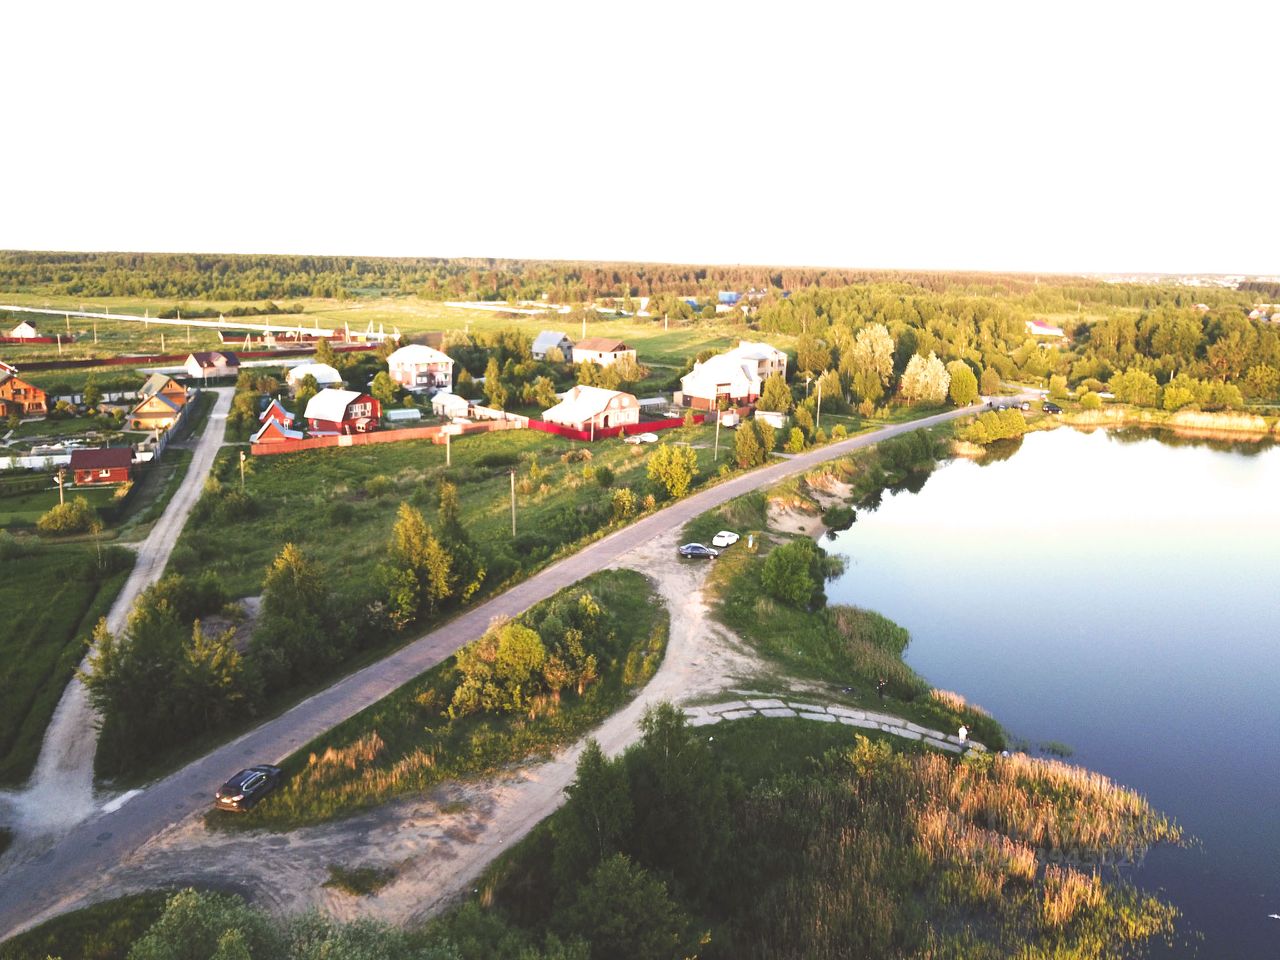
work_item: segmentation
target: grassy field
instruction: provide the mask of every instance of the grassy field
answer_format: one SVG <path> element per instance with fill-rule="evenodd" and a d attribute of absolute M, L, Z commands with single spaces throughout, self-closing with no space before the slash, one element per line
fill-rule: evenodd
<path fill-rule="evenodd" d="M 38 518 L 60 502 L 56 482 L 51 479 L 49 488 L 44 490 L 0 497 L 0 529 L 33 529 Z M 97 510 L 115 501 L 116 487 L 76 487 L 69 483 L 65 486 L 65 496 L 68 502 L 77 497 L 83 497 Z"/>
<path fill-rule="evenodd" d="M 45 960 L 50 957 L 71 960 L 126 960 L 130 947 L 159 917 L 170 894 L 166 891 L 149 891 L 107 901 L 57 916 L 27 932 L 0 943 L 0 960 Z"/>
<path fill-rule="evenodd" d="M 86 544 L 47 544 L 7 539 L 0 543 L 6 576 L 0 579 L 0 659 L 7 667 L 0 675 L 0 783 L 16 784 L 25 780 L 34 765 L 43 734 L 61 693 L 84 653 L 84 643 L 97 620 L 105 615 L 132 567 L 132 554 L 118 549 L 105 552 L 113 571 L 104 577 L 97 566 L 95 548 Z"/>
<path fill-rule="evenodd" d="M 424 440 L 252 458 L 245 486 L 257 505 L 252 516 L 209 524 L 188 523 L 175 550 L 172 566 L 182 572 L 213 570 L 224 580 L 233 597 L 258 594 L 265 568 L 289 541 L 348 580 L 367 583 L 383 553 L 399 503 L 406 499 L 418 505 L 430 519 L 434 515 L 439 481 L 448 480 L 458 485 L 463 521 L 473 539 L 494 557 L 488 584 L 492 588 L 544 561 L 568 545 L 598 532 L 597 515 L 582 508 L 606 508 L 613 489 L 628 486 L 641 498 L 652 489 L 644 474 L 649 445 L 628 445 L 617 439 L 586 445 L 529 430 L 474 435 L 451 443 L 452 467 L 445 467 L 446 448 Z M 703 480 L 714 474 L 711 428 L 697 427 L 664 431 L 664 441 L 694 443 Z M 239 484 L 233 452 L 223 451 L 219 471 L 226 483 Z M 516 470 L 517 537 L 511 537 L 510 472 Z M 583 474 L 608 466 L 615 478 L 609 489 Z M 720 462 L 729 462 L 723 448 Z"/>
<path fill-rule="evenodd" d="M 532 608 L 518 619 L 538 630 L 549 647 L 556 629 L 546 621 L 560 617 L 588 593 L 604 612 L 597 629 L 583 629 L 585 650 L 598 658 L 598 679 L 579 697 L 570 689 L 556 702 L 547 701 L 531 713 L 481 712 L 453 719 L 446 712 L 460 679 L 453 657 L 294 753 L 283 765 L 292 779 L 248 815 L 230 817 L 214 812 L 207 816 L 210 823 L 234 828 L 264 826 L 286 830 L 349 814 L 404 794 L 424 792 L 437 783 L 476 776 L 567 744 L 617 710 L 656 670 L 666 646 L 668 614 L 644 576 L 628 569 L 599 572 Z"/>

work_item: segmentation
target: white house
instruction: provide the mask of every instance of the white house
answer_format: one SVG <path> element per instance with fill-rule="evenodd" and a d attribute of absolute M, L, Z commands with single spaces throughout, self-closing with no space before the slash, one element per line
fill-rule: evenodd
<path fill-rule="evenodd" d="M 470 409 L 470 402 L 465 398 L 448 391 L 439 391 L 432 397 L 431 402 L 433 413 L 438 416 L 451 418 L 467 416 Z"/>
<path fill-rule="evenodd" d="M 634 361 L 636 357 L 636 350 L 627 346 L 624 342 L 613 338 L 591 337 L 580 341 L 572 346 L 572 363 L 592 362 L 604 367 L 617 362 L 625 357 L 629 357 Z"/>
<path fill-rule="evenodd" d="M 341 374 L 335 368 L 328 364 L 312 362 L 307 362 L 295 366 L 288 371 L 286 378 L 288 385 L 295 390 L 299 388 L 307 375 L 313 376 L 319 388 L 341 386 L 343 382 Z"/>
<path fill-rule="evenodd" d="M 452 386 L 452 372 L 453 360 L 440 350 L 421 344 L 408 344 L 391 353 L 387 358 L 388 368 L 391 379 L 411 392 L 432 392 L 438 390 L 450 390 Z"/>
<path fill-rule="evenodd" d="M 541 331 L 532 343 L 531 353 L 534 360 L 545 360 L 548 352 L 552 349 L 558 349 L 566 360 L 570 359 L 573 354 L 574 343 L 566 334 L 560 331 Z"/>
<path fill-rule="evenodd" d="M 681 378 L 680 403 L 684 406 L 707 410 L 716 408 L 718 400 L 724 399 L 731 406 L 744 406 L 755 402 L 761 394 L 764 381 L 775 373 L 785 377 L 786 365 L 786 353 L 767 344 L 741 340 L 738 347 L 695 364 L 692 371 Z"/>
<path fill-rule="evenodd" d="M 37 329 L 31 322 L 24 320 L 12 329 L 9 334 L 9 337 L 15 339 L 34 339 L 40 336 Z"/>
<path fill-rule="evenodd" d="M 240 363 L 235 354 L 224 351 L 203 351 L 190 354 L 184 365 L 185 372 L 191 379 L 200 379 L 234 377 L 238 376 Z"/>
<path fill-rule="evenodd" d="M 542 419 L 546 422 L 554 423 L 577 430 L 605 429 L 639 422 L 640 407 L 637 398 L 632 394 L 584 385 L 577 385 L 564 394 L 560 402 L 543 412 Z"/>

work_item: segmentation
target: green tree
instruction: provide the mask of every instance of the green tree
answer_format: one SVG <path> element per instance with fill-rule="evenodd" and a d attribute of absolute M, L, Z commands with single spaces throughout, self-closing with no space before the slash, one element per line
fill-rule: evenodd
<path fill-rule="evenodd" d="M 509 392 L 501 377 L 501 369 L 496 355 L 490 355 L 485 369 L 483 391 L 489 406 L 500 410 L 504 410 L 509 398 Z"/>
<path fill-rule="evenodd" d="M 873 323 L 859 330 L 851 346 L 841 357 L 840 371 L 851 378 L 854 391 L 860 400 L 878 401 L 885 393 L 894 371 L 894 340 L 884 325 Z"/>
<path fill-rule="evenodd" d="M 83 392 L 82 399 L 85 406 L 91 409 L 95 409 L 100 405 L 102 398 L 102 392 L 97 383 L 96 378 L 91 376 L 87 379 Z"/>
<path fill-rule="evenodd" d="M 391 378 L 387 371 L 380 371 L 374 377 L 370 389 L 370 393 L 382 406 L 384 410 L 394 404 L 399 387 Z"/>
<path fill-rule="evenodd" d="M 735 460 L 741 468 L 751 468 L 759 465 L 764 462 L 765 456 L 754 420 L 745 420 L 740 422 L 737 428 L 734 443 L 734 450 Z"/>
<path fill-rule="evenodd" d="M 328 338 L 321 338 L 316 341 L 316 348 L 313 359 L 315 363 L 328 365 L 337 367 L 337 357 L 330 343 Z"/>
<path fill-rule="evenodd" d="M 793 403 L 792 392 L 781 375 L 776 373 L 767 377 L 762 387 L 762 394 L 756 405 L 759 410 L 787 413 L 791 410 Z"/>
<path fill-rule="evenodd" d="M 1079 398 L 1080 405 L 1083 410 L 1090 411 L 1099 410 L 1103 404 L 1098 394 L 1090 391 L 1084 391 Z"/>
<path fill-rule="evenodd" d="M 686 494 L 698 472 L 697 454 L 690 446 L 675 446 L 662 443 L 648 458 L 646 472 L 649 479 L 663 488 L 671 499 L 678 499 Z"/>
<path fill-rule="evenodd" d="M 406 502 L 400 505 L 388 550 L 388 558 L 383 567 L 383 575 L 389 591 L 389 608 L 392 621 L 401 629 L 425 614 L 432 615 L 453 595 L 456 582 L 452 556 L 436 536 L 419 510 Z"/>
<path fill-rule="evenodd" d="M 532 392 L 532 401 L 542 409 L 546 409 L 556 404 L 558 400 L 555 390 L 554 382 L 546 376 L 539 376 L 534 382 Z"/>
<path fill-rule="evenodd" d="M 1156 378 L 1149 373 L 1136 368 L 1131 368 L 1112 377 L 1109 383 L 1110 390 L 1119 401 L 1145 407 L 1155 407 L 1159 403 L 1160 389 Z"/>
<path fill-rule="evenodd" d="M 995 396 L 1000 394 L 1002 387 L 1002 379 L 998 370 L 992 366 L 988 366 L 983 370 L 981 378 L 981 391 L 984 396 Z"/>
<path fill-rule="evenodd" d="M 563 914 L 562 924 L 568 933 L 580 936 L 589 942 L 592 960 L 680 960 L 696 949 L 697 938 L 692 935 L 689 918 L 673 901 L 665 884 L 622 854 L 616 854 L 600 864 L 579 891 L 574 907 Z"/>
<path fill-rule="evenodd" d="M 614 490 L 611 498 L 612 518 L 614 522 L 622 522 L 630 519 L 635 514 L 637 507 L 635 495 L 629 488 L 623 487 Z"/>
<path fill-rule="evenodd" d="M 295 409 L 300 415 L 304 414 L 308 403 L 319 391 L 319 383 L 312 374 L 306 374 L 298 386 L 295 393 Z M 253 399 L 254 416 L 256 420 L 257 397 Z"/>
<path fill-rule="evenodd" d="M 462 603 L 468 602 L 481 588 L 486 576 L 486 563 L 483 555 L 472 539 L 461 519 L 461 511 L 457 486 L 449 481 L 441 481 L 439 493 L 438 522 L 441 533 L 441 541 L 449 544 L 452 557 L 452 577 L 454 584 L 454 597 Z"/>
<path fill-rule="evenodd" d="M 958 360 L 947 364 L 947 370 L 950 376 L 949 395 L 952 402 L 955 406 L 966 406 L 974 402 L 978 397 L 978 384 L 977 379 L 968 364 Z"/>
<path fill-rule="evenodd" d="M 594 738 L 588 740 L 578 760 L 575 781 L 565 790 L 568 800 L 560 815 L 552 820 L 552 831 L 555 841 L 553 872 L 561 890 L 571 891 L 602 861 L 621 851 L 632 826 L 633 814 L 626 769 L 622 761 L 609 761 Z"/>
<path fill-rule="evenodd" d="M 802 538 L 772 549 L 761 568 L 761 584 L 769 596 L 796 607 L 809 607 L 822 593 L 822 578 L 815 575 L 815 554 L 821 549 L 809 538 Z"/>
<path fill-rule="evenodd" d="M 1069 395 L 1068 384 L 1065 376 L 1055 374 L 1050 377 L 1049 386 L 1049 393 L 1051 397 L 1057 400 L 1061 400 L 1066 399 Z"/>
<path fill-rule="evenodd" d="M 816 376 L 831 365 L 832 358 L 830 348 L 822 341 L 811 334 L 804 334 L 796 341 L 797 353 L 796 369 L 801 372 Z"/>
<path fill-rule="evenodd" d="M 1249 368 L 1244 380 L 1245 390 L 1253 397 L 1265 400 L 1273 400 L 1280 396 L 1280 370 L 1269 364 L 1255 364 Z"/>
<path fill-rule="evenodd" d="M 73 500 L 56 505 L 39 517 L 36 524 L 37 531 L 43 534 L 57 535 L 86 532 L 98 521 L 98 516 L 85 497 L 77 496 Z"/>
<path fill-rule="evenodd" d="M 477 710 L 497 712 L 518 712 L 526 709 L 538 690 L 546 657 L 546 650 L 537 631 L 515 621 L 506 621 L 493 626 L 479 639 L 463 647 L 456 654 L 457 669 L 462 678 L 455 690 L 449 712 L 452 717 L 464 716 Z"/>
<path fill-rule="evenodd" d="M 250 648 L 255 663 L 269 687 L 276 689 L 287 687 L 302 679 L 317 677 L 336 660 L 337 651 L 333 648 L 329 619 L 329 590 L 318 567 L 294 543 L 287 543 L 268 568 L 263 584 L 261 613 L 250 642 Z"/>
<path fill-rule="evenodd" d="M 803 452 L 806 446 L 806 442 L 802 430 L 798 427 L 793 427 L 790 431 L 789 437 L 785 446 L 786 453 L 797 454 Z"/>
<path fill-rule="evenodd" d="M 929 403 L 941 403 L 946 399 L 950 383 L 950 376 L 942 362 L 932 351 L 927 358 L 917 354 L 911 357 L 902 376 L 900 388 L 903 396 L 910 404 L 920 400 Z"/>
<path fill-rule="evenodd" d="M 239 898 L 225 894 L 201 893 L 188 889 L 175 894 L 168 902 L 162 915 L 130 949 L 127 960 L 230 960 L 238 955 L 258 958 L 287 957 L 285 940 L 274 922 L 264 913 L 246 905 Z"/>

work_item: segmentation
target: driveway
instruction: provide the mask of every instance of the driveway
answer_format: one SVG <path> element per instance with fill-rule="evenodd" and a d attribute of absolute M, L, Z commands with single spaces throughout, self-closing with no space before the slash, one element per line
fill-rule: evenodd
<path fill-rule="evenodd" d="M 251 762 L 278 762 L 302 746 L 450 656 L 463 645 L 481 636 L 494 616 L 516 616 L 543 599 L 618 560 L 624 554 L 730 500 L 890 438 L 981 411 L 972 407 L 952 410 L 907 423 L 895 425 L 791 457 L 731 479 L 686 498 L 596 542 L 407 645 L 382 660 L 344 678 L 287 711 L 154 784 L 109 812 L 101 812 L 74 828 L 37 860 L 17 864 L 4 874 L 0 890 L 0 931 L 18 932 L 80 900 L 104 873 L 164 829 L 209 806 L 213 789 L 238 768 Z"/>

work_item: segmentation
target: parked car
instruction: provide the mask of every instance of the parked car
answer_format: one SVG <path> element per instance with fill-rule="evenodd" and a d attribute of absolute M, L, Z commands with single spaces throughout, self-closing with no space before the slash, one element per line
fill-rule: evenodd
<path fill-rule="evenodd" d="M 712 540 L 712 545 L 718 548 L 722 548 L 731 546 L 740 540 L 740 535 L 734 532 L 723 530 L 715 535 Z"/>
<path fill-rule="evenodd" d="M 264 764 L 241 770 L 220 787 L 215 794 L 215 808 L 244 812 L 249 810 L 279 785 L 283 777 L 283 771 L 278 767 Z"/>
<path fill-rule="evenodd" d="M 690 543 L 681 546 L 678 551 L 679 555 L 684 558 L 701 559 L 714 559 L 719 556 L 719 551 L 698 543 Z"/>
<path fill-rule="evenodd" d="M 1031 405 L 1029 401 L 1023 401 L 1018 405 L 1018 409 L 1025 411 L 1030 411 Z"/>
<path fill-rule="evenodd" d="M 1047 401 L 1043 403 L 1042 408 L 1043 412 L 1054 414 L 1059 414 L 1062 412 L 1062 408 L 1058 405 L 1052 402 Z"/>

